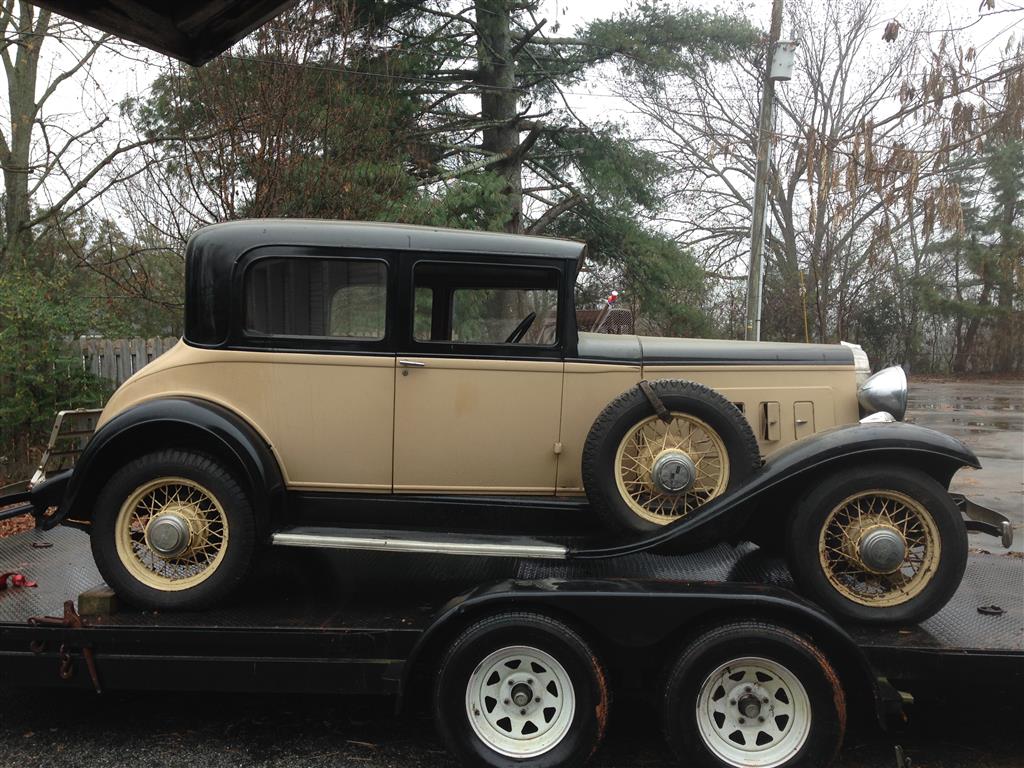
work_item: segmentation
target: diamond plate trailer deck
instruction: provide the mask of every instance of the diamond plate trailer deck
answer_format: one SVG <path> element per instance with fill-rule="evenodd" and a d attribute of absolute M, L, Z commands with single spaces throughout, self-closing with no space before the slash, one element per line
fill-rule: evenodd
<path fill-rule="evenodd" d="M 573 562 L 484 559 L 319 550 L 278 550 L 244 593 L 226 607 L 200 613 L 160 614 L 123 608 L 108 616 L 86 616 L 86 629 L 33 625 L 32 617 L 62 615 L 63 603 L 100 584 L 85 534 L 65 527 L 0 539 L 0 571 L 19 571 L 39 585 L 0 590 L 0 677 L 15 684 L 93 687 L 83 649 L 94 656 L 99 685 L 106 689 L 137 689 L 361 693 L 395 696 L 399 701 L 415 674 L 432 672 L 429 636 L 444 645 L 440 623 L 457 625 L 459 615 L 470 616 L 484 604 L 547 609 L 592 625 L 607 656 L 620 649 L 668 642 L 678 623 L 697 626 L 738 617 L 767 617 L 805 631 L 845 664 L 848 688 L 873 689 L 877 713 L 893 709 L 892 688 L 873 680 L 875 672 L 898 684 L 930 679 L 939 673 L 963 679 L 997 670 L 1003 680 L 1024 681 L 1024 560 L 985 554 L 972 554 L 961 589 L 944 610 L 922 625 L 907 627 L 847 627 L 843 630 L 789 591 L 790 576 L 779 562 L 764 558 L 753 546 L 720 547 L 687 556 L 636 555 L 610 560 Z M 644 654 L 647 674 L 618 676 L 649 684 L 668 660 L 655 653 Z"/>

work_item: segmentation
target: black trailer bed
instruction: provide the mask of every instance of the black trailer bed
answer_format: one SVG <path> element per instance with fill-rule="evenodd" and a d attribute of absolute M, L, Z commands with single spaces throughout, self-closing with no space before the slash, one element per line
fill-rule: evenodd
<path fill-rule="evenodd" d="M 87 617 L 88 630 L 60 630 L 60 640 L 81 666 L 80 645 L 95 645 L 105 687 L 130 688 L 159 661 L 159 687 L 172 689 L 314 691 L 397 694 L 402 664 L 446 600 L 485 581 L 514 578 L 523 580 L 609 578 L 685 581 L 726 581 L 791 586 L 790 576 L 780 561 L 766 558 L 753 545 L 721 546 L 681 557 L 647 553 L 600 561 L 539 561 L 301 549 L 273 549 L 242 594 L 230 605 L 199 613 L 162 614 L 123 609 L 108 616 Z M 1024 559 L 976 552 L 971 555 L 963 584 L 949 605 L 926 623 L 909 627 L 846 627 L 880 673 L 896 681 L 923 680 L 938 672 L 964 679 L 998 668 L 1002 677 L 1024 682 Z M 100 584 L 85 534 L 63 527 L 45 533 L 37 530 L 0 540 L 0 573 L 14 570 L 39 583 L 36 587 L 14 587 L 0 592 L 0 663 L 3 673 L 15 683 L 92 685 L 84 670 L 64 683 L 57 675 L 61 649 L 52 641 L 44 650 L 28 648 L 41 631 L 27 623 L 32 616 L 61 616 L 63 603 Z"/>

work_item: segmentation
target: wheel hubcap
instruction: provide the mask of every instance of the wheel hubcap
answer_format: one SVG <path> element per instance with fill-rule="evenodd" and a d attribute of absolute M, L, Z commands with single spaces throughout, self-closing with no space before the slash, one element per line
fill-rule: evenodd
<path fill-rule="evenodd" d="M 680 451 L 668 450 L 662 452 L 655 461 L 651 473 L 653 485 L 659 490 L 666 493 L 678 493 L 689 489 L 696 479 L 697 471 L 694 461 L 686 454 Z"/>
<path fill-rule="evenodd" d="M 166 558 L 176 557 L 182 554 L 188 549 L 192 539 L 192 532 L 188 523 L 183 514 L 176 510 L 163 512 L 150 520 L 145 529 L 145 542 L 157 555 Z"/>
<path fill-rule="evenodd" d="M 535 757 L 550 751 L 564 739 L 572 723 L 575 707 L 574 689 L 565 668 L 553 657 L 540 649 L 524 646 L 512 646 L 495 651 L 482 660 L 468 679 L 466 697 L 467 716 L 474 732 L 486 746 L 503 756 L 520 759 Z"/>
<path fill-rule="evenodd" d="M 890 574 L 898 570 L 906 558 L 907 550 L 905 539 L 900 532 L 893 527 L 886 525 L 879 525 L 873 527 L 861 535 L 857 547 L 860 559 L 868 569 L 875 573 L 882 574 Z"/>
<path fill-rule="evenodd" d="M 802 684 L 786 667 L 770 659 L 750 657 L 733 660 L 722 665 L 712 672 L 701 687 L 697 702 L 697 726 L 706 746 L 720 760 L 729 766 L 767 768 L 785 764 L 802 748 L 810 731 L 811 714 L 809 698 Z"/>

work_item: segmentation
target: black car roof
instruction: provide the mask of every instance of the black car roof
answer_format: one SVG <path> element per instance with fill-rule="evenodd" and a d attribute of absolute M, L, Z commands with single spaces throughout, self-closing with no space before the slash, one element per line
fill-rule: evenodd
<path fill-rule="evenodd" d="M 287 252 L 288 248 L 343 248 L 397 252 L 471 255 L 482 259 L 508 257 L 564 260 L 574 262 L 569 271 L 573 274 L 585 251 L 585 244 L 567 240 L 520 235 L 383 223 L 289 219 L 250 219 L 208 226 L 194 234 L 186 248 L 185 338 L 191 343 L 202 346 L 215 346 L 225 341 L 231 307 L 229 286 L 236 263 L 248 252 L 260 247 L 274 246 Z"/>
<path fill-rule="evenodd" d="M 273 245 L 380 249 L 396 251 L 440 252 L 464 254 L 568 259 L 577 262 L 586 248 L 583 243 L 562 239 L 513 234 L 387 223 L 296 219 L 249 219 L 207 226 L 194 235 L 188 247 L 189 254 L 218 253 L 233 259 L 255 247 Z"/>

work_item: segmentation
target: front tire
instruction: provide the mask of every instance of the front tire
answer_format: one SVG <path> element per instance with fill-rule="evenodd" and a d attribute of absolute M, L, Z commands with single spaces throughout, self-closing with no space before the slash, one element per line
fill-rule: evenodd
<path fill-rule="evenodd" d="M 842 744 L 846 722 L 845 694 L 834 669 L 824 655 L 808 639 L 781 626 L 758 622 L 739 622 L 707 631 L 685 649 L 667 676 L 663 698 L 663 726 L 667 740 L 682 765 L 706 768 L 823 768 L 831 763 Z"/>
<path fill-rule="evenodd" d="M 542 615 L 527 613 L 505 613 L 481 620 L 464 631 L 449 649 L 440 666 L 435 687 L 434 706 L 437 727 L 449 750 L 465 765 L 504 768 L 515 766 L 547 768 L 582 766 L 598 747 L 605 731 L 609 700 L 603 668 L 583 639 L 568 626 Z"/>
<path fill-rule="evenodd" d="M 248 498 L 232 474 L 207 455 L 178 450 L 167 450 L 145 455 L 124 466 L 113 475 L 99 494 L 90 532 L 92 549 L 96 563 L 107 584 L 125 601 L 140 607 L 162 610 L 194 610 L 222 601 L 244 580 L 250 568 L 256 541 L 255 521 Z"/>
<path fill-rule="evenodd" d="M 947 603 L 959 586 L 967 564 L 967 536 L 962 516 L 945 488 L 928 475 L 916 469 L 871 465 L 856 467 L 827 476 L 801 500 L 787 530 L 787 558 L 798 588 L 830 612 L 859 622 L 890 623 L 917 623 L 933 615 Z"/>

